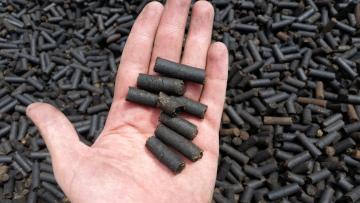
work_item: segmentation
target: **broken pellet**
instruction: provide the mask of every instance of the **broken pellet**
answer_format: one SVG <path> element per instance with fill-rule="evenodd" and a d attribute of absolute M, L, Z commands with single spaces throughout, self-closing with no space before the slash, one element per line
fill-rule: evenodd
<path fill-rule="evenodd" d="M 184 112 L 195 116 L 200 118 L 204 118 L 206 110 L 207 110 L 208 106 L 201 103 L 188 98 L 184 96 L 178 96 L 180 97 L 172 96 L 170 97 L 175 98 L 176 98 L 177 101 L 184 106 Z"/>
<path fill-rule="evenodd" d="M 171 97 L 162 92 L 159 93 L 159 98 L 156 104 L 156 107 L 160 109 L 167 114 L 172 116 L 173 117 L 179 116 L 181 112 L 184 108 L 184 105 L 180 102 L 174 97 Z"/>

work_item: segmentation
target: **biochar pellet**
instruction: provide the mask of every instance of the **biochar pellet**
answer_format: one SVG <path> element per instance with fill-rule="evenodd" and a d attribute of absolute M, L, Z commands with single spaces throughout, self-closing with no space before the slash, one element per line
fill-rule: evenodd
<path fill-rule="evenodd" d="M 173 117 L 179 116 L 181 112 L 184 108 L 184 105 L 180 102 L 174 97 L 171 97 L 160 91 L 158 100 L 156 104 L 156 107 L 160 109 L 167 114 L 172 116 Z"/>
<path fill-rule="evenodd" d="M 155 131 L 155 136 L 164 143 L 178 151 L 190 160 L 195 162 L 196 161 L 200 159 L 203 155 L 203 150 L 185 138 L 174 131 L 161 124 L 159 125 L 158 125 Z"/>
<path fill-rule="evenodd" d="M 154 71 L 171 77 L 186 81 L 189 81 L 205 85 L 205 70 L 198 68 L 193 67 L 178 63 L 158 57 L 155 62 Z"/>
<path fill-rule="evenodd" d="M 184 112 L 185 112 L 192 115 L 200 118 L 204 118 L 205 117 L 205 113 L 208 107 L 207 106 L 207 105 L 201 103 L 193 100 L 184 96 L 180 96 L 178 97 L 172 96 L 172 97 L 177 99 L 177 101 L 181 103 L 184 107 Z"/>
<path fill-rule="evenodd" d="M 181 158 L 175 153 L 171 150 L 162 142 L 157 138 L 153 136 L 149 138 L 148 138 L 145 145 L 154 156 L 162 163 L 166 166 L 173 172 L 176 174 L 180 173 L 185 167 L 185 161 Z"/>
<path fill-rule="evenodd" d="M 155 107 L 156 109 L 159 98 L 159 97 L 157 94 L 151 93 L 144 90 L 138 89 L 133 87 L 129 87 L 129 91 L 125 100 L 131 102 L 147 106 L 154 107 Z"/>
<path fill-rule="evenodd" d="M 181 117 L 174 117 L 176 118 L 167 115 L 167 114 L 163 112 L 163 113 L 160 114 L 159 121 L 166 126 L 174 131 L 188 139 L 193 140 L 196 136 L 198 132 L 197 127 L 197 126 L 186 120 Z"/>
<path fill-rule="evenodd" d="M 137 87 L 144 90 L 152 92 L 157 92 L 155 93 L 163 92 L 167 94 L 174 95 L 183 95 L 185 92 L 185 85 L 183 81 L 181 80 L 170 78 L 158 76 L 142 74 L 140 73 L 137 80 Z"/>

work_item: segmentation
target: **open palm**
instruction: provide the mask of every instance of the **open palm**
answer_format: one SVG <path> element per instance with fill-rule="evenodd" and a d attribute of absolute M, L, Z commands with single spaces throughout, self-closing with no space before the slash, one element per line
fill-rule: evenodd
<path fill-rule="evenodd" d="M 51 154 L 56 179 L 68 198 L 73 202 L 210 202 L 212 195 L 216 175 L 218 151 L 218 133 L 225 93 L 227 74 L 227 49 L 222 43 L 215 43 L 210 46 L 213 17 L 213 8 L 210 3 L 203 1 L 198 2 L 193 6 L 191 21 L 181 63 L 201 68 L 206 68 L 206 83 L 205 87 L 194 83 L 186 83 L 186 96 L 209 106 L 204 119 L 200 119 L 187 115 L 181 115 L 186 119 L 198 126 L 199 133 L 193 142 L 205 151 L 202 159 L 196 162 L 192 162 L 186 159 L 186 168 L 177 176 L 162 164 L 146 149 L 145 144 L 147 138 L 154 135 L 154 130 L 158 124 L 159 110 L 125 101 L 129 86 L 136 87 L 136 81 L 139 73 L 155 74 L 153 68 L 156 57 L 160 56 L 166 59 L 179 62 L 181 57 L 183 38 L 191 0 L 168 0 L 165 9 L 159 2 L 152 2 L 147 5 L 137 19 L 128 38 L 122 57 L 116 80 L 114 98 L 104 130 L 94 144 L 90 148 L 79 141 L 76 131 L 63 114 L 53 107 L 47 104 L 37 103 L 30 105 L 27 109 L 27 114 L 35 123 L 44 139 Z"/>

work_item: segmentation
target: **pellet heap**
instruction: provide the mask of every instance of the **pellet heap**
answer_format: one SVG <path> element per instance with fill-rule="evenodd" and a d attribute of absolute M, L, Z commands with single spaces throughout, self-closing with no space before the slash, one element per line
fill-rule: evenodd
<path fill-rule="evenodd" d="M 213 26 L 213 41 L 223 41 L 229 50 L 229 78 L 221 130 L 219 166 L 214 195 L 215 202 L 263 202 L 267 201 L 288 202 L 355 202 L 360 199 L 359 152 L 357 143 L 360 139 L 360 110 L 359 81 L 360 64 L 358 50 L 360 46 L 360 5 L 355 1 L 306 0 L 292 1 L 262 0 L 247 1 L 212 0 L 215 10 L 215 18 Z M 26 106 L 36 101 L 43 101 L 51 104 L 63 112 L 74 125 L 82 142 L 91 145 L 103 128 L 112 99 L 116 72 L 127 37 L 136 18 L 148 1 L 134 1 L 111 0 L 106 1 L 60 0 L 47 1 L 3 0 L 0 6 L 0 190 L 1 202 L 36 202 L 38 198 L 47 202 L 66 201 L 66 197 L 57 185 L 46 146 L 33 123 L 25 117 Z M 166 122 L 169 118 L 163 113 L 160 118 Z"/>
<path fill-rule="evenodd" d="M 159 118 L 161 124 L 156 127 L 155 136 L 148 138 L 145 145 L 154 156 L 176 174 L 180 173 L 185 167 L 185 161 L 167 146 L 171 147 L 176 150 L 190 160 L 194 162 L 200 159 L 203 155 L 203 150 L 191 142 L 196 136 L 198 132 L 197 126 L 179 116 L 182 111 L 200 118 L 204 118 L 207 106 L 181 95 L 185 94 L 185 85 L 184 81 L 189 81 L 205 85 L 205 70 L 189 66 L 174 62 L 158 57 L 155 62 L 154 71 L 158 73 L 164 74 L 169 77 L 142 74 L 140 73 L 137 80 L 137 87 L 142 89 L 129 87 L 129 91 L 125 100 L 131 102 L 160 109 L 162 112 Z M 169 97 L 167 94 L 175 95 Z"/>
<path fill-rule="evenodd" d="M 217 1 L 212 1 L 215 7 L 215 18 L 213 36 L 215 40 L 223 41 L 230 51 L 228 84 L 220 134 L 220 148 L 219 165 L 215 189 L 213 196 L 214 202 L 357 202 L 360 198 L 360 169 L 358 143 L 360 136 L 360 105 L 359 86 L 360 56 L 358 52 L 360 45 L 360 4 L 355 1 L 330 1 L 326 0 L 280 1 L 273 0 L 237 1 Z"/>

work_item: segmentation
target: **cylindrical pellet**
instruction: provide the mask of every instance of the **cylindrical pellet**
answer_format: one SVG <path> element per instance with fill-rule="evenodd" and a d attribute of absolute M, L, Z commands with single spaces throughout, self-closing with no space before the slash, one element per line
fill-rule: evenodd
<path fill-rule="evenodd" d="M 248 157 L 242 153 L 235 149 L 229 145 L 225 143 L 223 143 L 220 147 L 221 150 L 223 151 L 235 160 L 239 162 L 240 163 L 245 164 L 249 161 L 249 157 Z"/>
<path fill-rule="evenodd" d="M 205 105 L 199 102 L 193 100 L 183 96 L 176 97 L 172 96 L 170 97 L 176 98 L 176 100 L 184 106 L 184 107 L 183 111 L 189 114 L 193 115 L 200 118 L 204 118 L 206 110 L 208 109 L 207 105 Z"/>
<path fill-rule="evenodd" d="M 155 94 L 142 90 L 133 87 L 129 87 L 129 91 L 125 100 L 128 101 L 139 104 L 147 106 L 156 107 L 159 97 L 157 94 Z"/>
<path fill-rule="evenodd" d="M 232 164 L 232 160 L 228 157 L 227 156 L 223 158 L 218 168 L 216 179 L 221 181 L 225 180 L 225 178 L 230 169 L 230 168 Z"/>
<path fill-rule="evenodd" d="M 184 168 L 185 166 L 185 161 L 181 158 L 175 153 L 171 150 L 163 143 L 158 139 L 156 137 L 152 136 L 153 137 L 148 138 L 145 145 L 149 150 L 158 160 L 166 166 L 173 172 L 176 174 L 180 173 Z"/>
<path fill-rule="evenodd" d="M 299 164 L 299 163 L 307 161 L 307 160 L 311 159 L 311 155 L 310 155 L 309 151 L 306 150 L 306 151 L 300 153 L 296 155 L 285 161 L 285 166 L 286 166 L 291 169 L 292 168 Z"/>
<path fill-rule="evenodd" d="M 301 189 L 297 183 L 292 183 L 292 184 L 285 186 L 273 191 L 270 191 L 267 195 L 268 198 L 272 201 L 274 201 L 286 196 L 292 195 L 292 194 L 300 192 Z"/>
<path fill-rule="evenodd" d="M 164 143 L 178 151 L 190 160 L 195 162 L 203 156 L 203 150 L 191 142 L 174 131 L 161 124 L 159 125 L 158 125 L 155 131 L 155 136 Z"/>
<path fill-rule="evenodd" d="M 168 76 L 186 81 L 189 81 L 205 85 L 205 70 L 203 69 L 193 67 L 178 63 L 174 62 L 158 57 L 155 62 L 154 71 Z"/>
<path fill-rule="evenodd" d="M 159 121 L 169 128 L 173 130 L 186 138 L 191 140 L 195 138 L 198 132 L 197 127 L 197 126 L 182 118 L 181 117 L 177 117 L 173 118 L 174 117 L 169 116 L 163 112 L 163 113 L 160 114 Z"/>
<path fill-rule="evenodd" d="M 159 93 L 159 98 L 156 104 L 156 107 L 160 109 L 167 114 L 172 116 L 173 117 L 179 116 L 181 112 L 184 108 L 184 105 L 180 102 L 174 97 L 171 97 L 162 92 Z"/>
<path fill-rule="evenodd" d="M 293 125 L 292 119 L 289 117 L 276 117 L 264 116 L 264 124 L 267 125 Z"/>
<path fill-rule="evenodd" d="M 327 169 L 325 169 L 327 168 L 323 169 L 319 171 L 315 172 L 310 175 L 306 177 L 305 178 L 306 183 L 311 184 L 313 184 L 318 182 L 327 178 L 331 175 L 331 172 Z"/>
<path fill-rule="evenodd" d="M 137 87 L 144 90 L 157 93 L 162 92 L 163 92 L 170 95 L 183 95 L 185 92 L 185 85 L 183 81 L 181 80 L 170 78 L 152 75 L 142 74 L 140 73 L 137 80 Z"/>

